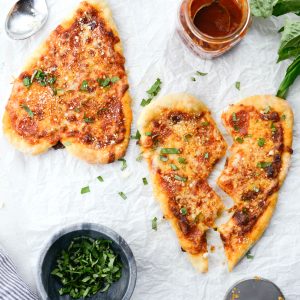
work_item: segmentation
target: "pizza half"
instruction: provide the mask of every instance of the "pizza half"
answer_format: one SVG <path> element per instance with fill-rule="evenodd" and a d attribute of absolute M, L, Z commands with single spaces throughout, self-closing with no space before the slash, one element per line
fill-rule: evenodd
<path fill-rule="evenodd" d="M 89 0 L 81 3 L 71 18 L 65 21 L 54 30 L 49 37 L 40 47 L 15 81 L 11 95 L 6 108 L 3 120 L 4 133 L 12 144 L 19 150 L 26 153 L 37 154 L 44 152 L 58 143 L 65 145 L 68 152 L 91 163 L 109 163 L 125 155 L 129 140 L 131 119 L 130 98 L 128 91 L 128 83 L 120 39 L 109 8 L 103 0 Z"/>
<path fill-rule="evenodd" d="M 185 94 L 177 94 L 164 97 L 152 103 L 143 110 L 138 122 L 138 128 L 141 135 L 140 144 L 142 152 L 148 163 L 156 197 L 160 203 L 165 218 L 169 220 L 176 233 L 183 251 L 187 252 L 195 268 L 201 272 L 206 272 L 208 267 L 206 231 L 215 226 L 215 220 L 223 210 L 223 205 L 219 197 L 207 183 L 207 179 L 217 161 L 225 155 L 227 146 L 208 110 L 204 104 L 193 97 Z"/>
<path fill-rule="evenodd" d="M 261 236 L 269 224 L 276 205 L 279 190 L 286 176 L 292 152 L 293 113 L 287 101 L 271 96 L 254 96 L 246 99 L 230 107 L 222 116 L 223 123 L 234 140 L 231 150 L 231 154 L 227 161 L 224 169 L 218 180 L 219 186 L 234 200 L 235 204 L 231 210 L 233 214 L 227 223 L 219 227 L 220 232 L 228 262 L 230 272 L 238 262 Z"/>

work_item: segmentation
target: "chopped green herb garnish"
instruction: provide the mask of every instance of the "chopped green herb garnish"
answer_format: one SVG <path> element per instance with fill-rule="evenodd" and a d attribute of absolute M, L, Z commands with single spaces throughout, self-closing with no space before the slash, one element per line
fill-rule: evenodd
<path fill-rule="evenodd" d="M 284 113 L 281 117 L 281 120 L 286 120 L 286 115 Z"/>
<path fill-rule="evenodd" d="M 235 140 L 239 143 L 242 144 L 244 141 L 245 140 L 241 137 L 237 137 Z"/>
<path fill-rule="evenodd" d="M 195 73 L 200 76 L 205 76 L 209 73 L 205 73 L 198 71 Z"/>
<path fill-rule="evenodd" d="M 23 80 L 23 82 L 24 86 L 29 87 L 30 87 L 32 83 L 31 84 L 31 80 L 30 77 L 25 77 Z"/>
<path fill-rule="evenodd" d="M 31 119 L 32 118 L 34 117 L 34 114 L 27 105 L 22 104 L 21 107 L 22 108 L 27 112 Z"/>
<path fill-rule="evenodd" d="M 111 247 L 112 241 L 99 239 L 97 240 L 87 237 L 79 237 L 72 240 L 67 249 L 63 250 L 58 257 L 55 268 L 51 273 L 51 275 L 56 276 L 63 287 L 59 289 L 59 295 L 68 295 L 75 299 L 89 297 L 99 292 L 103 292 L 109 289 L 112 283 L 118 281 L 122 275 L 122 263 L 120 258 Z"/>
<path fill-rule="evenodd" d="M 137 130 L 135 135 L 130 137 L 132 138 L 130 139 L 140 140 L 141 136 L 140 132 L 138 131 L 140 130 Z"/>
<path fill-rule="evenodd" d="M 264 109 L 263 113 L 264 111 L 264 114 L 266 114 L 270 113 L 271 109 L 271 108 L 272 107 L 268 106 Z"/>
<path fill-rule="evenodd" d="M 168 157 L 163 155 L 160 155 L 160 160 L 164 162 L 168 161 Z"/>
<path fill-rule="evenodd" d="M 240 130 L 240 128 L 236 125 L 234 125 L 234 130 L 237 132 L 241 131 Z"/>
<path fill-rule="evenodd" d="M 204 158 L 207 159 L 209 158 L 209 153 L 207 151 L 204 155 Z"/>
<path fill-rule="evenodd" d="M 180 209 L 180 213 L 183 215 L 186 215 L 187 213 L 187 209 L 184 207 Z"/>
<path fill-rule="evenodd" d="M 192 135 L 190 134 L 185 134 L 184 136 L 184 140 L 185 142 L 189 142 L 189 141 L 192 137 Z"/>
<path fill-rule="evenodd" d="M 203 126 L 208 126 L 210 123 L 207 121 L 203 122 L 200 124 Z"/>
<path fill-rule="evenodd" d="M 122 158 L 117 160 L 121 162 L 122 162 L 121 171 L 123 171 L 127 168 L 127 164 L 126 159 Z"/>
<path fill-rule="evenodd" d="M 143 183 L 144 185 L 148 185 L 148 183 L 147 178 L 142 178 Z"/>
<path fill-rule="evenodd" d="M 157 217 L 154 217 L 152 220 L 152 229 L 156 231 L 157 231 Z"/>
<path fill-rule="evenodd" d="M 274 133 L 278 130 L 277 129 L 274 123 L 272 121 L 271 128 L 272 133 Z"/>
<path fill-rule="evenodd" d="M 258 143 L 259 146 L 262 147 L 264 146 L 266 142 L 264 138 L 259 138 L 257 143 Z"/>
<path fill-rule="evenodd" d="M 177 148 L 162 148 L 160 152 L 162 154 L 179 154 L 182 152 Z"/>
<path fill-rule="evenodd" d="M 179 170 L 179 168 L 174 164 L 170 164 L 171 169 L 175 171 Z"/>
<path fill-rule="evenodd" d="M 139 155 L 136 159 L 137 162 L 141 162 L 143 160 L 143 156 L 144 155 L 140 154 Z"/>
<path fill-rule="evenodd" d="M 90 192 L 90 187 L 88 186 L 84 187 L 81 189 L 81 194 L 85 194 Z"/>
<path fill-rule="evenodd" d="M 258 168 L 260 168 L 264 169 L 269 167 L 273 164 L 270 162 L 258 162 L 257 165 Z"/>
<path fill-rule="evenodd" d="M 97 81 L 98 83 L 101 87 L 105 87 L 109 86 L 111 81 L 110 78 L 99 79 L 98 77 Z"/>
<path fill-rule="evenodd" d="M 88 81 L 86 80 L 84 80 L 81 85 L 80 90 L 81 91 L 88 91 L 88 86 L 89 88 L 88 84 Z"/>
<path fill-rule="evenodd" d="M 87 117 L 85 113 L 84 114 L 84 118 L 83 119 L 85 123 L 93 123 L 94 121 L 94 119 L 92 118 Z"/>
<path fill-rule="evenodd" d="M 240 90 L 241 84 L 240 82 L 236 82 L 235 85 L 236 89 L 239 90 Z"/>
<path fill-rule="evenodd" d="M 237 122 L 238 121 L 237 116 L 235 112 L 233 112 L 232 115 L 232 120 L 233 122 Z"/>
<path fill-rule="evenodd" d="M 156 81 L 147 92 L 147 93 L 149 96 L 147 99 L 143 99 L 141 103 L 141 106 L 145 107 L 146 106 L 151 103 L 151 102 L 155 96 L 157 96 L 161 89 L 161 85 L 162 83 L 160 79 L 158 78 Z"/>
<path fill-rule="evenodd" d="M 175 180 L 185 182 L 188 180 L 186 179 L 188 178 L 184 177 L 178 175 L 176 175 L 174 176 Z"/>
<path fill-rule="evenodd" d="M 72 145 L 72 142 L 68 141 L 67 141 L 62 144 L 66 147 Z"/>
<path fill-rule="evenodd" d="M 104 180 L 102 176 L 98 176 L 97 178 L 100 182 L 104 182 Z"/>
<path fill-rule="evenodd" d="M 121 79 L 117 76 L 113 76 L 115 77 L 112 77 L 110 81 L 112 82 L 110 83 L 115 83 L 119 81 Z"/>
<path fill-rule="evenodd" d="M 198 221 L 201 221 L 204 217 L 202 213 L 200 211 L 196 216 L 194 220 L 195 225 L 196 224 L 200 222 Z"/>
<path fill-rule="evenodd" d="M 254 259 L 254 256 L 251 254 L 250 249 L 246 254 L 247 259 L 251 259 L 250 260 Z"/>
<path fill-rule="evenodd" d="M 147 136 L 151 136 L 152 134 L 152 132 L 145 132 L 146 137 Z"/>
<path fill-rule="evenodd" d="M 124 192 L 120 192 L 118 193 L 120 197 L 124 200 L 128 199 L 127 198 L 126 194 Z"/>
<path fill-rule="evenodd" d="M 178 160 L 179 163 L 182 164 L 187 164 L 187 162 L 185 158 L 179 157 Z"/>
<path fill-rule="evenodd" d="M 195 77 L 191 77 L 191 81 L 195 82 L 196 80 L 196 78 Z"/>

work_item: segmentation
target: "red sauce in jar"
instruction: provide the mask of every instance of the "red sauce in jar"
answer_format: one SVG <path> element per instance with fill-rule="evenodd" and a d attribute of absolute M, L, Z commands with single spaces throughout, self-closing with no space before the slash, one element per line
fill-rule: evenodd
<path fill-rule="evenodd" d="M 223 37 L 228 35 L 234 32 L 240 25 L 242 21 L 242 12 L 241 8 L 235 0 L 214 0 L 210 1 L 204 0 L 194 0 L 191 7 L 192 11 L 194 25 L 203 33 L 210 36 L 215 37 Z"/>

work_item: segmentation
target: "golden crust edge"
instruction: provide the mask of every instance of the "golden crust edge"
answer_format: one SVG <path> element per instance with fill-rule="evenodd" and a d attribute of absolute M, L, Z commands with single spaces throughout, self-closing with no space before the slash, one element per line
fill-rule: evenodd
<path fill-rule="evenodd" d="M 275 111 L 286 115 L 286 120 L 281 123 L 284 130 L 284 147 L 292 147 L 293 137 L 293 131 L 294 117 L 292 109 L 286 100 L 270 95 L 262 95 L 260 96 L 255 96 L 249 97 L 234 104 L 232 106 L 240 105 L 253 106 L 259 109 L 263 109 L 267 106 L 271 106 Z M 232 271 L 233 269 L 244 256 L 254 245 L 261 237 L 267 228 L 270 222 L 276 207 L 278 196 L 278 190 L 268 198 L 270 204 L 256 224 L 249 237 L 249 243 L 243 247 L 239 247 L 239 251 L 229 257 L 229 256 L 225 248 L 225 253 L 227 257 L 229 271 Z M 287 175 L 290 162 L 291 154 L 285 148 L 282 157 L 282 166 L 279 175 L 279 190 L 282 185 Z M 222 224 L 218 231 L 222 234 Z M 230 108 L 225 112 L 226 113 L 230 112 Z"/>
<path fill-rule="evenodd" d="M 110 160 L 108 148 L 114 148 L 115 156 L 115 160 L 116 160 L 124 156 L 128 146 L 130 138 L 130 132 L 132 119 L 131 102 L 132 101 L 128 90 L 121 99 L 123 105 L 126 127 L 125 139 L 122 143 L 115 146 L 110 146 L 100 150 L 91 149 L 78 143 L 74 143 L 66 148 L 69 153 L 74 156 L 90 163 L 99 163 L 104 164 L 110 162 Z M 26 154 L 37 155 L 46 152 L 54 145 L 44 140 L 34 145 L 34 146 L 26 141 L 22 136 L 18 135 L 12 127 L 10 119 L 6 110 L 5 110 L 3 118 L 3 130 L 5 135 L 11 144 L 18 150 Z M 62 22 L 55 27 L 60 26 L 66 28 L 72 24 L 76 16 L 77 10 L 81 8 L 85 2 L 95 7 L 97 10 L 102 11 L 104 17 L 109 27 L 113 31 L 114 35 L 118 36 L 120 40 L 115 46 L 115 51 L 122 55 L 123 55 L 123 49 L 121 40 L 110 9 L 108 3 L 104 0 L 86 0 L 81 2 L 73 11 L 70 16 L 65 18 Z M 23 72 L 31 68 L 34 63 L 45 53 L 45 46 L 52 35 L 53 29 L 48 37 L 42 42 L 28 59 L 24 65 L 21 72 Z M 62 143 L 71 140 L 67 139 L 61 138 Z M 127 71 L 126 74 L 128 79 Z"/>

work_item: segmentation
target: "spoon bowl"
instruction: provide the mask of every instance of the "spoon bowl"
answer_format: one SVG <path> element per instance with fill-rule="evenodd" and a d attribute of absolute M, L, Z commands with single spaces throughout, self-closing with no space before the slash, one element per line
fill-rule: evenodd
<path fill-rule="evenodd" d="M 9 12 L 6 19 L 5 28 L 8 35 L 10 37 L 13 39 L 18 40 L 26 39 L 34 34 L 42 28 L 46 22 L 48 17 L 48 9 L 47 5 L 46 0 L 19 0 L 12 8 Z"/>

